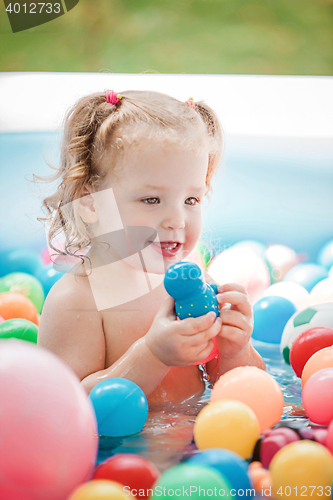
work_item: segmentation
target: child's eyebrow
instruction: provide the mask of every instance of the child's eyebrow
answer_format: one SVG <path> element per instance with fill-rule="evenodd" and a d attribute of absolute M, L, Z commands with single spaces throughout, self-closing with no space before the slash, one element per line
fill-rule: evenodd
<path fill-rule="evenodd" d="M 146 189 L 157 190 L 164 190 L 169 189 L 163 186 L 157 186 L 148 184 L 134 189 L 137 191 Z M 200 192 L 206 188 L 204 187 L 193 187 L 193 186 L 188 189 L 191 191 L 193 191 Z"/>

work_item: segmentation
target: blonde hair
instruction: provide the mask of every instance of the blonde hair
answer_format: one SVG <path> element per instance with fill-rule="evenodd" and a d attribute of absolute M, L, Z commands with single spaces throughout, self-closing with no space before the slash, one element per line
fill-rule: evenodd
<path fill-rule="evenodd" d="M 56 173 L 46 178 L 36 177 L 42 180 L 53 181 L 61 178 L 62 180 L 55 193 L 43 199 L 43 207 L 47 209 L 48 218 L 38 218 L 49 222 L 48 245 L 59 254 L 77 255 L 78 250 L 88 247 L 91 242 L 88 227 L 82 220 L 77 211 L 77 205 L 70 202 L 81 197 L 84 186 L 88 186 L 93 190 L 99 190 L 109 174 L 117 175 L 117 158 L 131 147 L 138 146 L 144 141 L 145 145 L 156 142 L 170 145 L 195 152 L 203 147 L 207 148 L 209 157 L 206 181 L 208 197 L 211 192 L 211 179 L 219 164 L 222 154 L 222 128 L 218 118 L 214 111 L 202 101 L 194 102 L 194 108 L 166 94 L 150 91 L 121 91 L 122 99 L 115 105 L 107 103 L 105 93 L 98 92 L 82 97 L 67 111 L 64 121 L 64 131 L 61 148 L 61 161 Z M 53 239 L 63 231 L 66 238 L 65 251 L 63 252 L 53 246 Z M 108 152 L 108 167 L 103 169 L 99 160 Z"/>

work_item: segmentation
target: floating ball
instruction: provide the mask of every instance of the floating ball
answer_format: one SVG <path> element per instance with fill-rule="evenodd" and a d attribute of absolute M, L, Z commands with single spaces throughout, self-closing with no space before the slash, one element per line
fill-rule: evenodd
<path fill-rule="evenodd" d="M 51 258 L 50 260 L 49 248 L 45 248 L 41 254 L 41 256 L 42 260 L 45 265 L 48 265 L 52 263 Z"/>
<path fill-rule="evenodd" d="M 106 479 L 119 482 L 121 484 L 127 487 L 127 491 L 131 491 L 132 496 L 136 496 L 138 498 L 148 498 L 147 490 L 152 488 L 155 483 L 159 478 L 160 474 L 156 466 L 144 457 L 138 455 L 127 453 L 121 453 L 113 456 L 100 463 L 94 474 L 94 479 Z"/>
<path fill-rule="evenodd" d="M 310 295 L 308 291 L 303 287 L 297 283 L 287 282 L 278 282 L 268 287 L 263 293 L 263 297 L 274 296 L 284 297 L 290 301 L 294 304 L 297 310 L 301 310 L 309 306 Z"/>
<path fill-rule="evenodd" d="M 36 308 L 32 302 L 26 297 L 20 293 L 16 292 L 4 292 L 0 294 L 0 315 L 6 320 L 14 318 L 22 318 L 37 324 L 37 312 Z"/>
<path fill-rule="evenodd" d="M 270 278 L 268 269 L 263 261 L 253 250 L 240 246 L 235 246 L 226 250 L 214 257 L 208 268 L 208 272 L 213 279 L 221 285 L 228 283 L 238 283 L 244 286 L 248 293 L 252 303 L 256 300 L 260 298 L 265 289 L 270 285 Z"/>
<path fill-rule="evenodd" d="M 302 440 L 287 445 L 275 455 L 270 465 L 270 471 L 272 472 L 273 488 L 273 498 L 288 498 L 292 500 L 299 500 L 302 492 L 304 498 L 322 498 L 323 496 L 329 497 L 328 491 L 331 486 L 333 477 L 333 459 L 330 453 L 324 446 L 309 440 Z"/>
<path fill-rule="evenodd" d="M 188 495 L 193 500 L 202 500 L 203 496 L 208 497 L 214 495 L 214 488 L 216 488 L 216 495 L 223 497 L 230 497 L 230 487 L 228 483 L 216 470 L 198 465 L 193 465 L 181 464 L 172 467 L 164 471 L 155 485 L 155 496 L 159 496 L 163 493 L 163 498 L 175 497 L 179 497 L 183 498 Z M 161 491 L 160 495 L 157 493 Z"/>
<path fill-rule="evenodd" d="M 286 274 L 297 262 L 297 257 L 295 251 L 288 247 L 283 245 L 270 245 L 265 252 L 264 256 L 264 260 L 268 266 L 270 270 L 271 282 L 274 283 L 281 281 Z"/>
<path fill-rule="evenodd" d="M 52 287 L 64 274 L 64 273 L 59 272 L 54 269 L 52 264 L 49 265 L 40 267 L 37 273 L 36 272 L 36 277 L 40 282 L 42 284 L 45 295 L 46 297 Z"/>
<path fill-rule="evenodd" d="M 313 305 L 321 303 L 329 302 L 333 302 L 333 278 L 329 277 L 317 283 L 311 291 L 309 299 L 309 305 Z"/>
<path fill-rule="evenodd" d="M 234 399 L 226 399 L 209 404 L 204 407 L 198 415 L 194 427 L 194 439 L 197 446 L 201 451 L 210 448 L 224 448 L 233 451 L 245 459 L 249 458 L 253 451 L 255 445 L 260 433 L 258 420 L 252 409 L 245 404 Z"/>
<path fill-rule="evenodd" d="M 195 465 L 211 467 L 221 474 L 227 480 L 230 487 L 236 490 L 235 498 L 242 498 L 244 494 L 242 492 L 252 488 L 248 472 L 248 463 L 238 455 L 232 451 L 225 449 L 212 448 L 196 454 L 191 457 L 186 463 L 189 465 Z"/>
<path fill-rule="evenodd" d="M 201 255 L 202 258 L 204 263 L 205 268 L 206 270 L 208 266 L 213 257 L 213 253 L 210 249 L 209 246 L 201 241 L 199 241 L 196 245 L 196 247 L 195 247 Z"/>
<path fill-rule="evenodd" d="M 148 404 L 146 396 L 140 387 L 130 380 L 123 378 L 111 378 L 98 383 L 92 390 L 89 395 L 95 411 L 98 425 L 98 432 L 100 436 L 116 437 L 132 435 L 141 431 L 146 422 L 148 415 Z"/>
<path fill-rule="evenodd" d="M 215 384 L 211 393 L 210 402 L 213 403 L 226 399 L 235 399 L 240 401 L 249 406 L 255 414 L 258 420 L 260 427 L 260 432 L 262 432 L 279 422 L 283 412 L 284 400 L 282 392 L 278 384 L 273 377 L 263 370 L 252 366 L 236 367 L 223 374 Z"/>
<path fill-rule="evenodd" d="M 333 420 L 332 420 L 328 427 L 328 431 L 326 437 L 326 439 L 324 445 L 329 449 L 333 456 Z"/>
<path fill-rule="evenodd" d="M 310 292 L 315 285 L 322 280 L 328 277 L 328 272 L 325 267 L 312 263 L 303 263 L 295 266 L 284 276 L 283 281 L 289 281 L 297 283 L 301 285 Z"/>
<path fill-rule="evenodd" d="M 280 349 L 285 361 L 289 364 L 290 351 L 293 343 L 301 333 L 311 328 L 319 326 L 333 328 L 333 303 L 324 303 L 309 307 L 301 311 L 295 313 L 288 321 L 284 329 L 281 340 Z"/>
<path fill-rule="evenodd" d="M 318 255 L 317 261 L 319 265 L 324 266 L 328 271 L 333 265 L 333 239 L 332 239 L 325 244 L 320 251 Z"/>
<path fill-rule="evenodd" d="M 123 500 L 129 496 L 124 494 L 123 486 L 119 483 L 114 481 L 104 480 L 92 480 L 78 487 L 70 496 L 67 500 Z"/>
<path fill-rule="evenodd" d="M 322 349 L 333 345 L 333 329 L 325 327 L 314 327 L 301 333 L 293 343 L 290 353 L 290 363 L 297 377 L 301 378 L 303 369 L 306 363 L 313 354 Z"/>
<path fill-rule="evenodd" d="M 289 300 L 282 297 L 273 296 L 270 296 L 259 299 L 253 306 L 254 326 L 252 336 L 255 339 L 263 342 L 276 343 L 280 343 L 283 331 L 286 324 L 290 318 L 297 310 L 294 304 Z"/>
<path fill-rule="evenodd" d="M 243 248 L 248 249 L 252 251 L 258 255 L 258 257 L 262 258 L 264 257 L 267 246 L 260 242 L 255 240 L 243 240 L 233 245 L 231 248 Z"/>
<path fill-rule="evenodd" d="M 8 249 L 0 253 L 0 276 L 4 276 L 10 273 L 17 272 L 21 272 L 30 274 L 35 275 L 37 271 L 43 264 L 41 257 L 35 252 L 28 249 L 20 248 Z"/>
<path fill-rule="evenodd" d="M 261 441 L 260 448 L 260 460 L 263 465 L 267 470 L 272 459 L 278 451 L 288 444 L 296 441 L 301 440 L 297 433 L 293 430 L 289 428 L 285 427 L 278 427 L 268 431 L 270 433 Z"/>
<path fill-rule="evenodd" d="M 36 324 L 24 319 L 20 318 L 13 318 L 15 319 L 6 320 L 0 324 L 0 339 L 16 338 L 22 340 L 31 342 L 37 344 L 38 328 Z"/>
<path fill-rule="evenodd" d="M 93 471 L 97 454 L 98 441 L 96 420 L 92 406 L 75 373 L 59 358 L 48 350 L 30 343 L 12 339 L 0 341 L 0 398 L 1 402 L 0 423 L 0 441 L 1 445 L 0 462 L 0 498 L 9 499 L 24 498 L 38 500 L 64 500 L 80 484 L 89 479 Z"/>
<path fill-rule="evenodd" d="M 327 369 L 322 369 L 312 375 L 308 380 L 303 389 L 302 396 L 302 401 L 304 409 L 308 417 L 313 423 L 321 425 L 328 425 L 333 419 L 333 368 L 325 368 Z"/>
<path fill-rule="evenodd" d="M 318 351 L 309 358 L 304 367 L 302 373 L 302 384 L 303 390 L 305 385 L 311 376 L 320 370 L 326 368 L 333 368 L 333 346 L 331 347 L 327 347 Z"/>
<path fill-rule="evenodd" d="M 11 273 L 3 277 L 0 281 L 0 292 L 17 292 L 21 293 L 27 297 L 34 304 L 36 308 L 38 313 L 41 313 L 44 301 L 44 292 L 42 287 L 39 281 L 33 276 L 29 274 L 25 273 Z"/>

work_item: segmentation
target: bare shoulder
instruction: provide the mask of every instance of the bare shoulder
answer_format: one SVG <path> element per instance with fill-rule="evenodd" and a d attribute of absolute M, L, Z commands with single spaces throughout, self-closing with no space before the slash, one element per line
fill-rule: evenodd
<path fill-rule="evenodd" d="M 79 277 L 71 273 L 67 273 L 52 287 L 45 301 L 40 322 L 38 336 L 38 345 L 48 348 L 64 360 L 76 373 L 81 380 L 91 373 L 104 369 L 105 359 L 105 341 L 102 317 L 96 307 L 90 288 L 88 278 Z"/>

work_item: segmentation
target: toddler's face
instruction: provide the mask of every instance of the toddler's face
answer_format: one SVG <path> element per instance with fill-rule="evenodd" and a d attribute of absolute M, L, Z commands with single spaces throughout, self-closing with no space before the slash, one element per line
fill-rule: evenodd
<path fill-rule="evenodd" d="M 202 202 L 207 190 L 206 179 L 208 164 L 208 152 L 202 152 L 196 155 L 176 149 L 149 145 L 147 148 L 134 148 L 127 156 L 117 180 L 111 179 L 104 188 L 112 188 L 123 225 L 128 226 L 147 226 L 156 230 L 157 236 L 154 243 L 148 246 L 145 251 L 149 258 L 149 271 L 154 272 L 154 261 L 160 261 L 163 255 L 165 270 L 174 263 L 185 259 L 194 248 L 201 234 L 202 228 Z"/>

